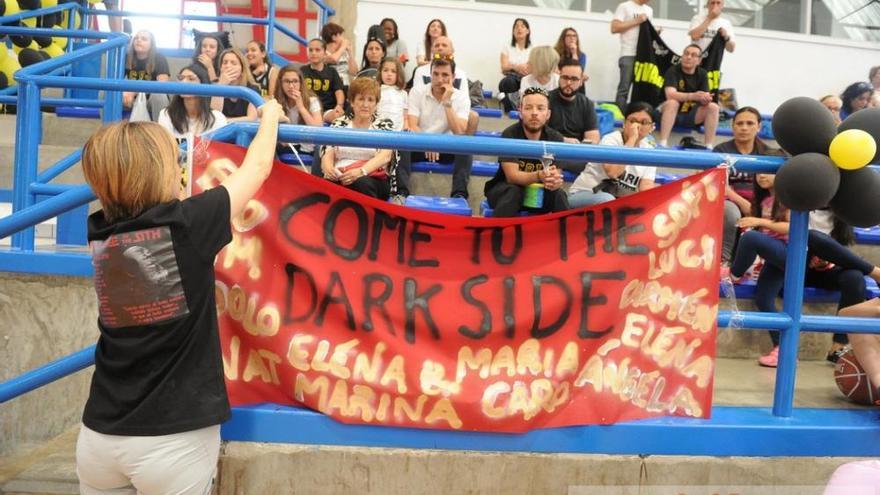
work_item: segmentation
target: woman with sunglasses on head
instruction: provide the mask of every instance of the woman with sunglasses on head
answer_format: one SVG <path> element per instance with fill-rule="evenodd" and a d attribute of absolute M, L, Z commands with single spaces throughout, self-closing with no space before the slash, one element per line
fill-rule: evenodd
<path fill-rule="evenodd" d="M 585 207 L 610 201 L 620 197 L 655 187 L 655 167 L 604 163 L 588 163 L 569 189 L 568 201 L 571 208 Z M 601 145 L 621 146 L 646 149 L 654 148 L 654 144 L 646 138 L 652 133 L 655 127 L 654 110 L 651 105 L 643 102 L 634 102 L 627 105 L 623 128 L 607 134 L 600 141 Z"/>
<path fill-rule="evenodd" d="M 214 130 L 227 125 L 227 119 L 220 111 L 211 109 L 210 97 L 187 95 L 174 95 L 168 107 L 160 112 L 157 123 L 168 130 L 177 141 L 184 139 L 190 133 L 197 136 Z M 209 84 L 207 72 L 201 64 L 193 64 L 182 69 L 178 75 L 178 81 L 183 83 L 204 84 Z"/>
<path fill-rule="evenodd" d="M 364 45 L 361 68 L 355 77 L 368 77 L 376 79 L 378 74 L 381 63 L 386 56 L 387 50 L 383 39 L 379 37 L 370 37 Z"/>

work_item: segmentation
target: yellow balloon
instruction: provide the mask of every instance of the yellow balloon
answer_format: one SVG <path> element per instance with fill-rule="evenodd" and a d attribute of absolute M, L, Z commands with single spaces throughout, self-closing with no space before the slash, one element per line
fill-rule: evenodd
<path fill-rule="evenodd" d="M 18 83 L 13 79 L 13 75 L 17 70 L 21 68 L 16 58 L 12 57 L 8 57 L 0 62 L 0 72 L 4 73 L 7 77 L 10 87 Z"/>
<path fill-rule="evenodd" d="M 5 43 L 0 42 L 0 63 L 2 63 L 4 59 L 8 58 L 8 50 L 5 44 Z"/>
<path fill-rule="evenodd" d="M 25 25 L 24 26 L 32 28 L 35 28 L 36 26 L 37 19 L 35 18 L 27 18 L 29 19 L 24 19 L 20 22 Z"/>
<path fill-rule="evenodd" d="M 863 167 L 868 164 L 875 155 L 877 148 L 877 144 L 871 135 L 867 132 L 857 129 L 851 129 L 840 133 L 833 140 L 829 149 L 829 155 L 833 162 L 840 168 L 846 170 L 855 170 Z"/>
<path fill-rule="evenodd" d="M 50 57 L 57 57 L 64 54 L 64 50 L 54 43 L 53 43 L 43 49 L 43 51 L 50 55 Z"/>
<path fill-rule="evenodd" d="M 68 41 L 68 37 L 58 36 L 53 38 L 54 44 L 63 49 L 66 48 Z M 53 29 L 58 30 L 67 29 L 57 25 L 52 28 Z"/>

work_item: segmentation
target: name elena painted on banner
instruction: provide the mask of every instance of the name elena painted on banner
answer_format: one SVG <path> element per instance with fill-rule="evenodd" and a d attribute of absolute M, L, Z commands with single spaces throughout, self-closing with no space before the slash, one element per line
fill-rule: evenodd
<path fill-rule="evenodd" d="M 273 208 L 254 198 L 233 224 L 233 241 L 216 258 L 217 269 L 238 269 L 247 276 L 229 285 L 218 279 L 215 292 L 219 318 L 238 322 L 243 333 L 226 338 L 222 354 L 227 381 L 279 387 L 291 398 L 326 414 L 356 422 L 468 430 L 475 411 L 487 421 L 530 420 L 584 404 L 584 393 L 594 394 L 655 414 L 682 414 L 701 418 L 708 409 L 697 397 L 710 390 L 714 367 L 714 327 L 718 311 L 717 296 L 705 288 L 685 292 L 674 282 L 689 272 L 716 275 L 716 239 L 702 232 L 690 233 L 688 227 L 703 214 L 703 206 L 723 200 L 716 178 L 706 174 L 698 181 L 681 183 L 681 191 L 648 216 L 642 207 L 612 206 L 577 212 L 554 219 L 556 238 L 542 239 L 559 261 L 586 261 L 607 254 L 629 257 L 646 267 L 629 274 L 628 266 L 613 267 L 575 263 L 568 275 L 521 273 L 489 277 L 479 267 L 514 265 L 528 255 L 528 232 L 522 225 L 465 227 L 468 247 L 455 262 L 473 267 L 472 275 L 460 281 L 439 283 L 419 272 L 444 268 L 446 254 L 432 245 L 445 225 L 398 216 L 318 191 L 298 196 Z M 323 258 L 330 268 L 315 270 L 312 265 L 271 258 L 256 227 L 271 222 L 278 239 L 289 248 Z M 203 189 L 215 187 L 237 167 L 230 159 L 210 161 L 196 182 Z M 455 340 L 450 356 L 423 359 L 408 352 L 423 343 Z M 400 277 L 367 268 L 382 255 L 405 269 Z M 601 328 L 594 325 L 593 311 L 618 311 L 619 321 Z M 452 309 L 460 315 L 455 326 L 437 325 L 438 315 Z M 285 297 L 269 297 L 259 282 L 270 277 L 284 286 L 271 289 Z M 478 390 L 473 409 L 461 404 L 464 392 Z M 508 345 L 481 345 L 489 336 L 516 341 Z M 453 295 L 458 302 L 439 307 L 432 302 Z M 330 329 L 351 334 L 343 338 L 322 335 Z M 548 297 L 559 303 L 552 313 L 543 307 Z M 309 237 L 299 235 L 307 227 L 319 232 Z M 355 277 L 347 264 L 358 267 Z"/>

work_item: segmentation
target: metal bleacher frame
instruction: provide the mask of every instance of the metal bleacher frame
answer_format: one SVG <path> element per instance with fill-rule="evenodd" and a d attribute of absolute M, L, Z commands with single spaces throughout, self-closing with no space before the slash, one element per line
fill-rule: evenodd
<path fill-rule="evenodd" d="M 718 318 L 719 327 L 726 327 L 736 318 L 742 331 L 774 329 L 782 332 L 773 407 L 713 407 L 711 419 L 660 418 L 607 425 L 541 429 L 518 435 L 477 432 L 436 431 L 376 426 L 347 426 L 319 413 L 295 407 L 267 405 L 234 408 L 232 419 L 223 425 L 222 434 L 225 440 L 360 446 L 504 451 L 735 456 L 877 456 L 880 452 L 880 423 L 873 409 L 813 409 L 792 407 L 800 332 L 829 332 L 880 333 L 873 320 L 802 314 L 808 221 L 808 212 L 792 212 L 785 278 L 786 296 L 781 313 L 746 312 L 735 315 L 722 310 Z M 96 89 L 104 91 L 104 121 L 120 119 L 122 90 L 240 97 L 259 105 L 259 96 L 248 89 L 123 80 L 121 74 L 123 51 L 128 37 L 115 34 L 102 35 L 78 30 L 54 30 L 52 36 L 91 37 L 107 41 L 25 68 L 15 75 L 19 84 L 13 214 L 0 220 L 0 239 L 12 235 L 12 248 L 0 251 L 0 271 L 88 276 L 92 273 L 89 254 L 44 252 L 35 249 L 33 225 L 74 208 L 81 208 L 95 198 L 87 185 L 49 187 L 36 172 L 41 116 L 41 88 L 51 87 Z M 510 155 L 537 158 L 549 151 L 561 160 L 648 164 L 660 167 L 703 169 L 717 166 L 718 155 L 674 150 L 651 150 L 507 140 L 485 137 L 451 137 L 409 133 L 387 133 L 282 125 L 278 133 L 282 141 L 487 155 Z M 94 348 L 89 347 L 0 384 L 0 404 L 93 364 Z M 98 57 L 105 55 L 108 79 L 57 76 L 52 72 L 80 57 Z M 254 123 L 235 123 L 211 133 L 211 139 L 247 146 L 258 128 Z M 774 172 L 783 161 L 778 157 L 736 157 L 738 170 Z M 38 193 L 53 193 L 47 200 L 36 202 Z M 276 27 L 269 23 L 269 37 Z"/>

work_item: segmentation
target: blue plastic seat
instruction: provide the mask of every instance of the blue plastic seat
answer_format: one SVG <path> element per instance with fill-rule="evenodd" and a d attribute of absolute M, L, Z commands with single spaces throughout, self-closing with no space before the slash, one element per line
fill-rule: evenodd
<path fill-rule="evenodd" d="M 859 244 L 880 245 L 880 225 L 868 228 L 854 228 L 856 242 Z"/>
<path fill-rule="evenodd" d="M 298 166 L 299 162 L 296 157 L 293 153 L 283 153 L 278 154 L 278 158 L 283 164 Z M 300 152 L 299 156 L 303 164 L 307 166 L 311 165 L 315 159 L 311 153 Z"/>
<path fill-rule="evenodd" d="M 482 117 L 495 118 L 500 118 L 503 116 L 503 112 L 501 109 L 481 107 L 476 107 L 472 109 L 477 112 L 478 115 Z"/>
<path fill-rule="evenodd" d="M 405 206 L 440 213 L 464 216 L 472 216 L 472 210 L 468 204 L 467 200 L 463 198 L 455 198 L 428 196 L 421 196 L 411 195 L 406 198 Z"/>

